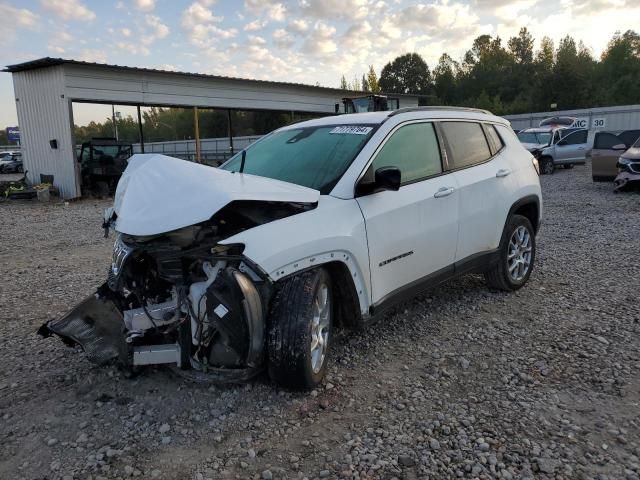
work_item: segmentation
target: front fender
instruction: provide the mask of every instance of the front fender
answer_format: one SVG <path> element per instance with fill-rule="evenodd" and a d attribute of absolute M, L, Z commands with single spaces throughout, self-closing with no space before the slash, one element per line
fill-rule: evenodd
<path fill-rule="evenodd" d="M 367 240 L 364 219 L 356 201 L 352 199 L 347 200 L 321 195 L 317 208 L 246 230 L 220 242 L 222 244 L 244 244 L 245 248 L 243 254 L 266 272 L 273 281 L 277 281 L 292 274 L 315 266 L 333 262 L 343 263 L 349 270 L 359 299 L 360 309 L 364 315 L 368 312 L 371 300 L 370 276 Z"/>

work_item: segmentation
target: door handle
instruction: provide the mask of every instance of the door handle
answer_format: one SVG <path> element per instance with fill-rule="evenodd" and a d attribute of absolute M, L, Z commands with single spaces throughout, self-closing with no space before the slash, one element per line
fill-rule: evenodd
<path fill-rule="evenodd" d="M 440 187 L 442 188 L 438 189 L 434 195 L 434 198 L 440 198 L 445 197 L 450 195 L 454 192 L 454 188 L 452 187 Z"/>
<path fill-rule="evenodd" d="M 511 170 L 507 169 L 501 169 L 496 172 L 496 177 L 501 178 L 499 177 L 504 177 L 508 176 L 511 172 Z"/>
<path fill-rule="evenodd" d="M 578 147 L 578 150 L 585 150 L 585 147 Z"/>

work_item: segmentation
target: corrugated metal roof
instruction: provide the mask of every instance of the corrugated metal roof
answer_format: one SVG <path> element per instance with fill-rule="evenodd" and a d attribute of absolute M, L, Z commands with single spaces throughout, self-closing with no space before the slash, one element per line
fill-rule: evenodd
<path fill-rule="evenodd" d="M 260 84 L 278 85 L 288 87 L 292 86 L 313 89 L 317 89 L 335 92 L 341 92 L 342 95 L 352 94 L 362 95 L 368 92 L 344 90 L 336 88 L 317 86 L 299 83 L 252 79 L 189 72 L 185 72 L 147 68 L 124 66 L 59 58 L 47 57 L 12 65 L 9 65 L 2 71 L 12 73 L 38 69 L 65 64 L 96 67 L 102 68 L 136 72 L 147 72 L 198 77 L 243 82 L 250 82 Z M 391 95 L 413 97 L 417 97 L 418 95 L 387 92 L 382 95 Z"/>

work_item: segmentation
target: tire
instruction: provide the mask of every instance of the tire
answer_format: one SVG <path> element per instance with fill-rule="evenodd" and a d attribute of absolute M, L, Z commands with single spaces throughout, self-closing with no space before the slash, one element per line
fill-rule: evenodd
<path fill-rule="evenodd" d="M 555 166 L 552 158 L 548 157 L 542 157 L 539 162 L 540 164 L 540 168 L 541 174 L 544 174 L 548 175 L 553 174 L 555 170 Z"/>
<path fill-rule="evenodd" d="M 565 169 L 572 169 L 574 168 L 574 164 L 566 164 L 562 167 Z"/>
<path fill-rule="evenodd" d="M 270 312 L 267 340 L 268 358 L 268 372 L 272 380 L 284 387 L 295 389 L 311 389 L 320 384 L 326 373 L 328 353 L 331 339 L 333 314 L 333 301 L 330 276 L 324 268 L 317 268 L 291 277 L 282 281 L 275 293 Z M 325 307 L 317 307 L 316 300 Z"/>
<path fill-rule="evenodd" d="M 509 218 L 503 232 L 499 248 L 499 258 L 497 264 L 484 274 L 486 282 L 490 288 L 506 291 L 514 291 L 525 285 L 529 278 L 533 269 L 536 255 L 536 244 L 535 233 L 531 223 L 528 218 L 516 214 Z M 515 259 L 509 259 L 510 254 L 515 254 Z M 514 275 L 511 273 L 516 263 Z M 526 236 L 520 234 L 526 231 Z M 520 239 L 522 245 L 517 244 Z M 515 248 L 518 253 L 514 253 Z"/>

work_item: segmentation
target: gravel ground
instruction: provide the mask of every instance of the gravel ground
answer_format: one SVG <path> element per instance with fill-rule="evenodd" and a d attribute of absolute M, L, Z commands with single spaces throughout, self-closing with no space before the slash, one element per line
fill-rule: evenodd
<path fill-rule="evenodd" d="M 636 293 L 640 269 L 637 259 L 640 233 L 640 195 L 632 193 L 613 195 L 611 184 L 591 184 L 589 168 L 579 167 L 542 178 L 546 212 L 538 243 L 537 265 L 528 285 L 515 294 L 488 292 L 479 276 L 465 276 L 407 303 L 365 332 L 340 334 L 334 342 L 328 379 L 321 389 L 306 394 L 281 391 L 263 377 L 243 386 L 219 387 L 187 382 L 166 368 L 151 368 L 134 379 L 126 379 L 113 367 L 93 367 L 78 350 L 65 347 L 58 339 L 41 339 L 34 332 L 43 321 L 65 312 L 104 280 L 112 241 L 103 238 L 99 223 L 105 200 L 45 205 L 30 202 L 0 203 L 0 479 L 59 479 L 164 478 L 169 479 L 278 478 L 563 478 L 638 479 L 640 475 L 640 310 Z"/>

